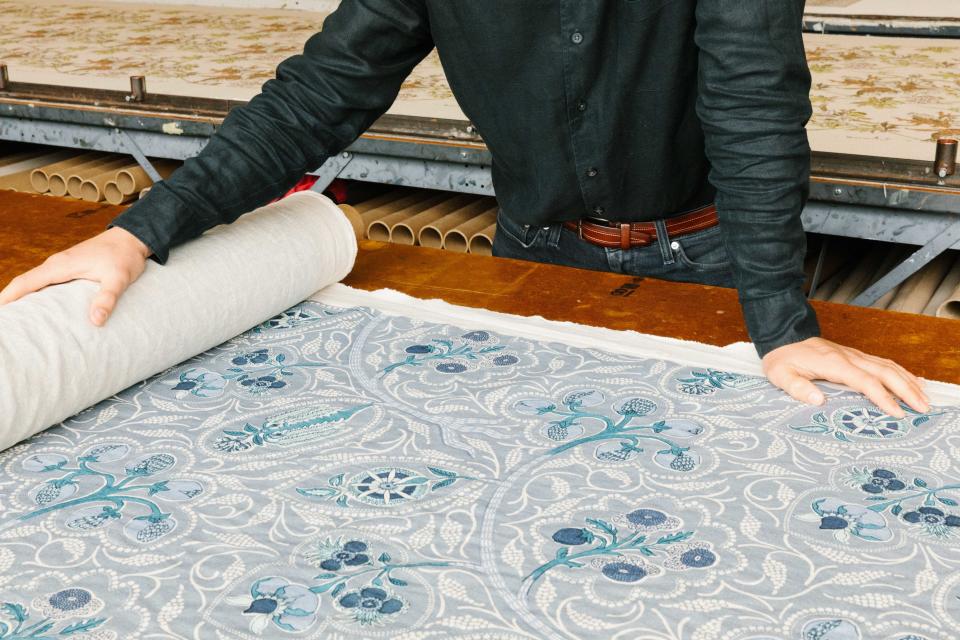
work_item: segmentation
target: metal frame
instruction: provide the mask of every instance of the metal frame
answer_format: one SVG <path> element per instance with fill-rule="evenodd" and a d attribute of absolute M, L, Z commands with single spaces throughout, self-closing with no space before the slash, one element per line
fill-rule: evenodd
<path fill-rule="evenodd" d="M 863 294 L 854 304 L 870 304 L 948 248 L 960 249 L 960 176 L 936 177 L 931 163 L 847 155 L 814 153 L 808 203 L 803 213 L 804 227 L 811 232 L 916 245 L 919 250 Z M 126 93 L 11 83 L 0 93 L 0 139 L 132 154 L 148 172 L 152 171 L 148 157 L 184 159 L 197 155 L 236 102 L 144 94 L 142 100 L 131 101 Z M 486 195 L 494 195 L 490 168 L 491 156 L 479 135 L 469 122 L 385 115 L 347 149 L 312 172 L 320 178 L 314 188 L 322 191 L 337 177 L 348 179 Z"/>
<path fill-rule="evenodd" d="M 802 25 L 805 32 L 827 34 L 905 36 L 931 38 L 955 38 L 960 36 L 960 20 L 946 18 L 926 17 L 870 16 L 850 16 L 808 13 L 804 16 Z"/>

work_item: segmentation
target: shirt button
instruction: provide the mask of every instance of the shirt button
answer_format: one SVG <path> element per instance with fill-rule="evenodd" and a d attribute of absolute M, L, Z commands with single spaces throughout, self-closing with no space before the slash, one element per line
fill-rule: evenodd
<path fill-rule="evenodd" d="M 594 168 L 589 168 L 586 172 L 587 177 L 596 177 L 599 173 L 598 169 Z"/>
<path fill-rule="evenodd" d="M 585 102 L 582 101 L 577 104 L 577 107 L 578 111 L 583 112 L 586 110 L 587 106 Z"/>
<path fill-rule="evenodd" d="M 579 32 L 574 32 L 571 36 L 571 41 L 575 44 L 579 45 L 583 42 L 584 38 L 583 34 Z"/>
<path fill-rule="evenodd" d="M 604 207 L 600 206 L 596 206 L 593 210 L 594 213 L 599 216 L 604 215 L 605 211 Z"/>
<path fill-rule="evenodd" d="M 680 249 L 680 245 L 677 241 L 672 241 L 670 246 L 673 251 L 677 251 Z"/>

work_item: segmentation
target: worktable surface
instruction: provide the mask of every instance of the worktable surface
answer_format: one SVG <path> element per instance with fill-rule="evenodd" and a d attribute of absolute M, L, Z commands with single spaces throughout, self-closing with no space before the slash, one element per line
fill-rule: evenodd
<path fill-rule="evenodd" d="M 438 298 L 459 305 L 521 315 L 540 315 L 544 318 L 691 340 L 720 346 L 747 339 L 735 290 L 675 283 L 542 264 L 364 241 L 353 271 L 344 283 L 365 290 L 391 288 L 422 299 Z M 960 321 L 854 307 L 814 301 L 825 337 L 897 361 L 922 377 L 960 384 Z M 16 274 L 41 262 L 45 256 L 98 233 L 121 211 L 121 207 L 0 190 L 0 287 Z"/>

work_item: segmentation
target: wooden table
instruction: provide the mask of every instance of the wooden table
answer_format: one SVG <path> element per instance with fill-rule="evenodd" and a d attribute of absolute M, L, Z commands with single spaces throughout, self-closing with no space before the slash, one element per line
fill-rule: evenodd
<path fill-rule="evenodd" d="M 439 298 L 454 304 L 522 315 L 540 315 L 546 318 L 692 340 L 720 346 L 747 339 L 735 290 L 638 278 L 550 265 L 364 241 L 355 268 L 344 284 L 363 289 L 391 288 L 424 299 Z M 960 383 L 960 322 L 814 301 L 825 337 L 897 361 L 918 375 L 932 379 Z M 58 198 L 0 191 L 0 287 L 19 272 L 41 262 L 44 256 L 95 234 L 123 208 Z"/>

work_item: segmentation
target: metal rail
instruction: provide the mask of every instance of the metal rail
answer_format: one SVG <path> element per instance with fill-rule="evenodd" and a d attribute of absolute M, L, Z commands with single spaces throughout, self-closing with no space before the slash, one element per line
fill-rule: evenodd
<path fill-rule="evenodd" d="M 853 155 L 813 153 L 809 202 L 802 215 L 807 231 L 919 246 L 920 250 L 868 291 L 877 296 L 877 286 L 896 286 L 943 250 L 960 247 L 960 175 L 937 176 L 932 163 Z M 237 102 L 155 95 L 141 91 L 139 101 L 126 93 L 8 82 L 0 93 L 0 139 L 130 154 L 149 165 L 147 158 L 187 159 L 199 153 Z M 312 172 L 320 177 L 317 188 L 323 188 L 337 177 L 365 181 L 494 196 L 490 170 L 491 156 L 478 132 L 469 122 L 386 115 L 343 152 Z M 863 296 L 855 303 L 870 304 Z"/>

